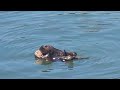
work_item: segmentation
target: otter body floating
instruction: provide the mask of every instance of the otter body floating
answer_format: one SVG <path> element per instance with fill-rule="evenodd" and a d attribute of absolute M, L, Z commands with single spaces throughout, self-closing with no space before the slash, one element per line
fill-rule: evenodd
<path fill-rule="evenodd" d="M 60 61 L 64 61 L 62 62 L 67 61 L 73 60 L 80 59 L 80 57 L 78 57 L 76 52 L 68 52 L 64 50 L 63 51 L 55 48 L 53 46 L 49 45 L 42 45 L 39 49 L 35 51 L 34 55 L 35 55 L 36 60 L 53 61 L 51 62 Z"/>

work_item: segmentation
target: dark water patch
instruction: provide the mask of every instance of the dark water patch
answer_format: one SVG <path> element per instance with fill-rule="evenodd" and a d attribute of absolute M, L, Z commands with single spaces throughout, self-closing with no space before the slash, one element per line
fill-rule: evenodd
<path fill-rule="evenodd" d="M 44 72 L 49 72 L 51 71 L 45 70 L 41 71 Z"/>
<path fill-rule="evenodd" d="M 61 13 L 59 14 L 56 15 L 65 15 Z"/>

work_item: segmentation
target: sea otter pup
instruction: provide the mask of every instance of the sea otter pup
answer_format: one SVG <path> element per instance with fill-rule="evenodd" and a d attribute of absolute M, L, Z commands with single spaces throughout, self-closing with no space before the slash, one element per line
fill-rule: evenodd
<path fill-rule="evenodd" d="M 48 45 L 43 45 L 37 50 L 36 50 L 34 54 L 36 59 L 38 59 L 36 60 L 40 59 L 48 61 L 59 61 L 57 60 L 62 61 L 66 61 L 75 59 L 79 59 L 79 57 L 77 57 L 77 53 L 75 52 L 66 52 L 64 49 L 63 51 L 53 47 L 54 46 Z"/>

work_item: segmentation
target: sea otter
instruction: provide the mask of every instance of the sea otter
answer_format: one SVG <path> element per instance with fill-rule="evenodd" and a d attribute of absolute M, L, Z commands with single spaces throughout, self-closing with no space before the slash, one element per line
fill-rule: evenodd
<path fill-rule="evenodd" d="M 51 62 L 56 61 L 66 61 L 70 60 L 79 59 L 79 57 L 77 57 L 77 53 L 75 52 L 68 52 L 65 50 L 60 50 L 50 45 L 42 45 L 42 47 L 41 45 L 39 49 L 35 51 L 34 56 L 35 54 L 35 59 L 37 60 L 41 59 L 39 60 L 53 61 Z"/>

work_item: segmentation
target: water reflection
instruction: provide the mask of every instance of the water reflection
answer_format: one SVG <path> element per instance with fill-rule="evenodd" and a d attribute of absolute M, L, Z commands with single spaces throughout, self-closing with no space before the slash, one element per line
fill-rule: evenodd
<path fill-rule="evenodd" d="M 53 61 L 45 60 L 45 59 L 38 59 L 38 58 L 35 58 L 35 63 L 39 65 L 44 65 L 45 67 L 44 67 L 44 70 L 42 70 L 42 72 L 50 72 L 51 70 L 54 70 L 50 68 L 53 68 L 52 65 L 54 63 Z M 79 59 L 74 59 L 74 60 L 66 60 L 66 61 L 60 61 L 61 62 L 68 67 L 67 68 L 68 70 L 73 70 L 74 67 L 74 61 L 82 60 L 82 59 L 89 59 L 89 57 L 80 57 Z M 56 61 L 57 62 L 57 61 Z M 59 62 L 59 61 L 58 62 Z"/>
<path fill-rule="evenodd" d="M 55 62 L 43 60 L 42 59 L 38 59 L 34 61 L 36 62 L 35 63 L 39 65 L 44 65 L 45 66 L 45 70 L 42 70 L 42 72 L 50 72 L 50 70 L 54 70 L 50 68 L 53 66 L 51 65 Z M 74 64 L 73 60 L 71 60 L 69 61 L 62 62 L 65 63 L 65 64 L 68 68 L 69 70 L 73 70 L 74 66 Z"/>
<path fill-rule="evenodd" d="M 52 61 L 48 61 L 41 59 L 36 59 L 35 62 L 37 64 L 43 65 L 47 65 L 52 63 Z"/>
<path fill-rule="evenodd" d="M 71 61 L 66 61 L 65 64 L 68 68 L 70 70 L 74 68 L 74 64 L 72 59 Z"/>

